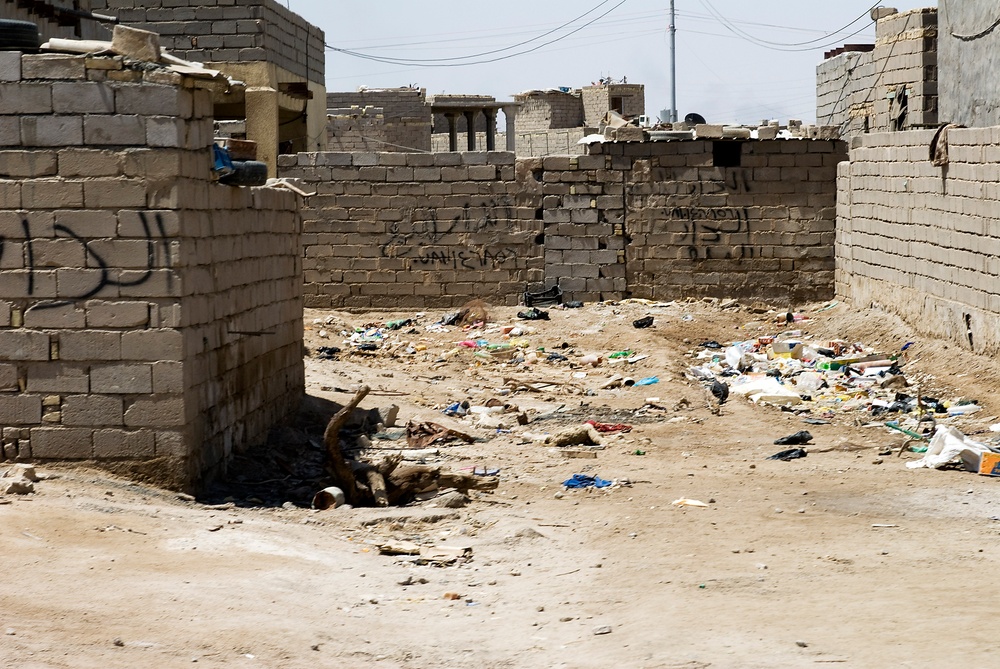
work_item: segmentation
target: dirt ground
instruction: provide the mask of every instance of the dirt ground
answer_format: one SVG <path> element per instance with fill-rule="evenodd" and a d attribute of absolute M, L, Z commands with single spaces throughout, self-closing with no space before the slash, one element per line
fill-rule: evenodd
<path fill-rule="evenodd" d="M 576 310 L 549 309 L 551 321 L 518 322 L 515 308 L 490 309 L 491 322 L 531 327 L 530 347 L 560 352 L 570 360 L 524 368 L 477 363 L 472 349 L 438 360 L 468 333 L 425 331 L 444 312 L 432 311 L 391 336 L 427 351 L 350 355 L 340 331 L 415 314 L 307 312 L 307 413 L 276 436 L 271 450 L 300 455 L 278 462 L 256 452 L 236 461 L 230 476 L 197 501 L 84 468 L 46 466 L 33 495 L 0 497 L 0 666 L 18 669 L 132 667 L 334 668 L 627 668 L 996 667 L 993 626 L 1000 587 L 992 578 L 1000 552 L 999 480 L 957 470 L 909 470 L 903 464 L 920 455 L 878 455 L 903 439 L 855 412 L 835 412 L 830 425 L 805 425 L 802 416 L 733 397 L 719 409 L 705 389 L 683 375 L 699 343 L 770 335 L 787 328 L 771 314 L 698 301 L 664 306 L 599 304 Z M 414 417 L 446 421 L 439 409 L 455 401 L 485 402 L 504 386 L 504 377 L 564 383 L 545 392 L 516 392 L 499 398 L 526 411 L 533 422 L 499 433 L 462 423 L 483 441 L 443 447 L 428 461 L 467 473 L 476 467 L 500 469 L 498 490 L 476 493 L 466 508 L 440 508 L 433 500 L 401 508 L 310 510 L 307 499 L 323 482 L 311 473 L 323 457 L 314 440 L 333 404 L 345 404 L 362 383 L 374 389 L 361 407 L 400 406 L 399 425 Z M 1000 408 L 994 362 L 940 342 L 922 340 L 889 315 L 839 306 L 793 326 L 820 340 L 839 337 L 893 351 L 912 340 L 906 374 L 921 381 L 923 394 L 979 399 L 984 411 L 948 422 L 985 440 Z M 595 459 L 572 459 L 531 437 L 588 419 L 634 424 L 634 431 L 610 438 Z M 472 557 L 444 567 L 380 553 L 376 545 L 389 541 L 471 548 Z M 803 428 L 815 435 L 807 458 L 786 462 L 768 460 L 775 439 Z M 578 355 L 626 349 L 650 355 L 634 364 L 581 368 Z M 626 368 L 632 378 L 659 376 L 657 385 L 599 391 L 602 381 Z M 603 490 L 563 490 L 561 482 L 579 472 L 620 482 Z M 321 345 L 345 349 L 331 360 L 315 355 Z M 637 331 L 631 321 L 651 313 L 655 326 Z M 704 501 L 708 508 L 672 506 L 678 497 Z M 645 398 L 656 396 L 666 411 L 647 410 Z"/>

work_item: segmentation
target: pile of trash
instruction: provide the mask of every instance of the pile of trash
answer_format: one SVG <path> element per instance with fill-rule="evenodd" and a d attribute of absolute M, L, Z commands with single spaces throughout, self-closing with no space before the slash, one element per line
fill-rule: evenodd
<path fill-rule="evenodd" d="M 518 371 L 544 367 L 558 367 L 570 378 L 523 379 L 505 376 L 497 392 L 502 395 L 520 392 L 547 392 L 558 390 L 574 394 L 594 395 L 601 390 L 649 386 L 660 382 L 659 376 L 632 373 L 637 364 L 649 358 L 648 354 L 632 350 L 589 352 L 579 350 L 572 344 L 563 341 L 547 347 L 537 342 L 538 328 L 525 322 L 504 323 L 490 322 L 484 309 L 468 306 L 435 320 L 424 313 L 416 313 L 411 317 L 351 327 L 339 322 L 332 316 L 312 321 L 321 339 L 332 339 L 338 334 L 342 339 L 339 346 L 319 346 L 314 354 L 321 359 L 337 360 L 344 356 L 411 358 L 437 364 L 457 359 L 477 367 L 485 366 Z M 519 321 L 548 321 L 549 313 L 533 307 L 518 314 Z M 653 317 L 649 316 L 635 321 L 634 326 L 641 329 L 653 326 Z M 593 370 L 607 367 L 605 378 Z M 443 335 L 455 335 L 442 345 Z"/>
<path fill-rule="evenodd" d="M 947 399 L 925 395 L 922 388 L 903 373 L 914 344 L 909 341 L 897 351 L 889 353 L 861 344 L 838 339 L 819 341 L 795 329 L 768 336 L 725 344 L 706 340 L 690 355 L 699 362 L 687 368 L 687 378 L 703 383 L 722 404 L 731 396 L 742 396 L 756 404 L 774 405 L 786 411 L 809 416 L 805 422 L 824 424 L 841 415 L 851 415 L 859 425 L 885 428 L 908 437 L 902 447 L 918 453 L 930 453 L 922 460 L 907 466 L 938 468 L 961 461 L 967 468 L 977 470 L 983 454 L 1000 450 L 1000 436 L 989 444 L 972 441 L 952 426 L 938 424 L 972 416 L 983 409 L 977 400 L 960 397 Z M 804 453 L 786 451 L 771 457 L 778 459 L 804 457 Z M 807 319 L 800 315 L 789 314 L 785 324 L 790 325 Z M 1000 433 L 1000 423 L 990 429 Z"/>

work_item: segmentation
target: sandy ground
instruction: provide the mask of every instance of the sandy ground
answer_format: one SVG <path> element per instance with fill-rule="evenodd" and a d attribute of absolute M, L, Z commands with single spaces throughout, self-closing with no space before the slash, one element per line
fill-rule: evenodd
<path fill-rule="evenodd" d="M 683 378 L 689 353 L 699 341 L 742 339 L 779 331 L 771 315 L 698 302 L 665 307 L 590 305 L 581 310 L 550 310 L 552 321 L 531 323 L 530 345 L 574 355 L 631 349 L 651 355 L 628 370 L 632 377 L 660 376 L 657 386 L 586 393 L 619 368 L 588 369 L 583 380 L 567 362 L 528 370 L 475 365 L 471 350 L 434 362 L 464 336 L 460 332 L 399 334 L 401 340 L 428 346 L 417 355 L 340 355 L 338 360 L 307 359 L 308 395 L 342 404 L 362 382 L 374 388 L 364 408 L 399 404 L 401 423 L 414 416 L 435 417 L 447 402 L 488 400 L 507 376 L 563 381 L 579 387 L 504 396 L 535 418 L 561 406 L 556 416 L 499 435 L 470 428 L 488 441 L 444 447 L 434 462 L 456 470 L 499 467 L 500 487 L 460 509 L 436 508 L 434 501 L 398 509 L 340 509 L 318 512 L 302 507 L 303 486 L 281 506 L 280 487 L 295 478 L 286 471 L 271 472 L 267 499 L 245 492 L 223 507 L 212 507 L 240 487 L 222 488 L 196 501 L 82 468 L 46 467 L 33 495 L 0 498 L 0 666 L 21 669 L 55 667 L 413 668 L 602 668 L 995 667 L 996 561 L 1000 556 L 998 480 L 964 472 L 905 469 L 914 454 L 878 456 L 902 439 L 851 414 L 837 414 L 830 425 L 805 425 L 798 415 L 732 398 L 716 416 L 703 388 Z M 838 336 L 893 350 L 914 339 L 908 370 L 931 392 L 979 398 L 986 410 L 954 424 L 985 439 L 998 411 L 996 367 L 988 360 L 943 344 L 919 340 L 891 317 L 839 307 L 796 326 L 819 338 Z M 611 439 L 595 459 L 567 459 L 556 449 L 531 441 L 524 433 L 551 432 L 588 418 L 634 424 L 633 432 Z M 309 312 L 306 347 L 343 346 L 340 329 L 414 314 Z M 375 545 L 391 540 L 472 548 L 472 559 L 448 566 L 419 565 L 412 558 L 381 555 Z M 768 462 L 774 439 L 802 428 L 816 436 L 807 459 Z M 607 489 L 562 492 L 561 482 L 576 472 L 630 483 Z M 491 312 L 496 323 L 517 324 L 514 308 Z M 655 327 L 636 331 L 630 322 L 650 312 Z M 649 396 L 658 396 L 665 413 L 642 411 Z M 672 506 L 681 497 L 705 501 L 709 508 Z"/>

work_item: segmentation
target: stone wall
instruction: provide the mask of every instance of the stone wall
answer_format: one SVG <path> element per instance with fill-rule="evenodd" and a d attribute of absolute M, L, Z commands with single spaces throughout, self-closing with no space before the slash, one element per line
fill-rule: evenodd
<path fill-rule="evenodd" d="M 517 128 L 520 132 L 542 132 L 552 129 L 576 128 L 584 125 L 583 104 L 580 91 L 569 93 L 556 90 L 554 91 L 534 91 L 514 96 L 514 101 L 522 103 L 516 118 Z"/>
<path fill-rule="evenodd" d="M 920 334 L 946 338 L 968 349 L 995 355 L 1000 347 L 1000 186 L 1000 128 L 954 129 L 948 135 L 950 164 L 936 168 L 929 160 L 928 148 L 934 133 L 930 131 L 869 135 L 855 140 L 850 153 L 851 162 L 842 164 L 839 170 L 836 286 L 839 296 L 861 305 L 875 304 L 902 317 Z"/>
<path fill-rule="evenodd" d="M 934 8 L 915 10 L 891 15 L 877 20 L 875 50 L 867 53 L 845 52 L 826 60 L 817 67 L 817 123 L 821 125 L 836 125 L 842 127 L 842 136 L 849 137 L 859 133 L 893 131 L 932 126 L 938 123 L 938 73 L 937 68 L 938 16 Z M 905 98 L 905 106 L 900 103 Z"/>
<path fill-rule="evenodd" d="M 323 84 L 325 77 L 325 37 L 322 31 L 274 0 L 163 0 L 91 0 L 93 11 L 117 16 L 123 24 L 160 33 L 162 46 L 181 58 L 201 62 L 268 62 L 308 81 Z"/>
<path fill-rule="evenodd" d="M 0 266 L 0 423 L 4 459 L 83 460 L 170 486 L 192 488 L 221 468 L 232 451 L 263 441 L 270 426 L 294 409 L 303 391 L 300 226 L 295 195 L 282 191 L 221 186 L 211 182 L 212 94 L 193 80 L 162 70 L 132 69 L 120 59 L 17 54 L 0 52 Z"/>
<path fill-rule="evenodd" d="M 596 144 L 595 155 L 516 159 L 511 153 L 371 154 L 310 153 L 281 157 L 282 176 L 302 178 L 317 195 L 308 199 L 304 215 L 305 302 L 308 306 L 358 308 L 455 306 L 475 297 L 500 304 L 516 304 L 525 289 L 559 284 L 571 300 L 619 299 L 631 295 L 663 300 L 690 296 L 747 297 L 795 302 L 832 296 L 836 164 L 846 156 L 843 143 L 811 140 L 703 141 Z"/>
<path fill-rule="evenodd" d="M 375 130 L 384 144 L 377 146 L 373 144 L 357 146 L 354 150 L 344 143 L 331 143 L 328 148 L 332 151 L 349 151 L 353 150 L 397 152 L 416 151 L 431 151 L 431 110 L 427 103 L 425 89 L 398 88 L 394 89 L 375 89 L 352 92 L 335 92 L 327 94 L 327 106 L 329 110 L 350 108 L 356 106 L 360 108 L 373 107 L 382 109 L 382 130 Z"/>
<path fill-rule="evenodd" d="M 941 120 L 974 127 L 1000 126 L 1000 83 L 996 75 L 1000 59 L 1000 31 L 995 30 L 998 10 L 996 3 L 985 0 L 938 0 L 941 30 L 939 53 L 940 72 Z"/>

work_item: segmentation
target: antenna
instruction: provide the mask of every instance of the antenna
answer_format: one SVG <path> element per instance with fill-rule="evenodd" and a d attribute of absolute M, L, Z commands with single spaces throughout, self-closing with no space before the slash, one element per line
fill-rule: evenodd
<path fill-rule="evenodd" d="M 676 90 L 676 36 L 675 13 L 675 0 L 671 0 L 670 5 L 670 23 L 669 27 L 670 37 L 670 58 L 671 80 L 671 99 L 670 122 L 673 123 L 678 121 Z"/>

